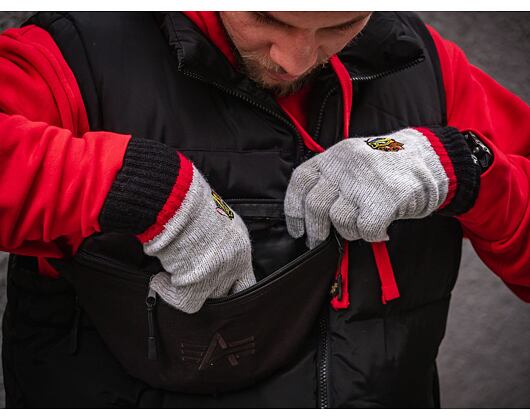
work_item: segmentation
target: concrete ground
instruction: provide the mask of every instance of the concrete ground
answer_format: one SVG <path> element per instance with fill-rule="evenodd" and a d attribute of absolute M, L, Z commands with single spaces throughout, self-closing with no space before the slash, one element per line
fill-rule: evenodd
<path fill-rule="evenodd" d="M 530 408 L 530 306 L 517 299 L 484 265 L 475 254 L 470 245 L 466 241 L 459 278 L 452 302 L 446 336 L 440 350 L 439 365 L 443 406 L 449 408 Z M 421 15 L 426 22 L 437 28 L 442 35 L 460 45 L 467 55 L 470 61 L 484 70 L 528 103 L 530 99 L 530 31 L 528 24 L 530 13 L 422 12 Z M 28 14 L 0 12 L 0 30 L 13 26 Z M 5 254 L 0 254 L 0 313 L 5 305 Z M 4 395 L 0 390 L 0 406 L 4 405 Z"/>

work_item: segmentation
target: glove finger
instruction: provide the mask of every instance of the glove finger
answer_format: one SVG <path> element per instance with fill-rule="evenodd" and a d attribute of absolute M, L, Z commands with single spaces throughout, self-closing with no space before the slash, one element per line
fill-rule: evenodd
<path fill-rule="evenodd" d="M 361 237 L 357 228 L 357 219 L 359 212 L 359 208 L 352 202 L 339 195 L 338 199 L 333 204 L 330 210 L 330 218 L 331 222 L 341 237 L 349 241 L 359 240 Z"/>
<path fill-rule="evenodd" d="M 199 311 L 205 301 L 209 297 L 210 291 L 201 284 L 195 284 L 180 286 L 177 280 L 172 278 L 172 276 L 166 272 L 167 276 L 158 275 L 154 277 L 150 284 L 151 288 L 156 291 L 160 298 L 170 305 L 184 312 L 191 314 Z"/>
<path fill-rule="evenodd" d="M 389 226 L 394 219 L 392 213 L 381 209 L 374 209 L 370 207 L 366 207 L 361 210 L 357 219 L 357 227 L 361 238 L 368 242 L 380 242 L 389 240 L 387 230 Z"/>
<path fill-rule="evenodd" d="M 304 223 L 304 219 L 302 218 L 297 218 L 291 217 L 286 215 L 286 224 L 289 235 L 293 237 L 294 238 L 299 238 L 303 236 L 305 231 Z"/>
<path fill-rule="evenodd" d="M 339 196 L 339 192 L 336 187 L 324 178 L 321 178 L 312 190 L 307 195 L 305 203 L 305 227 L 307 235 L 307 244 L 311 250 L 324 240 L 329 236 L 331 223 L 330 218 L 330 209 Z"/>
<path fill-rule="evenodd" d="M 305 199 L 309 191 L 315 186 L 318 181 L 320 174 L 316 168 L 315 164 L 310 160 L 300 166 L 294 171 L 288 186 L 285 197 L 284 206 L 287 228 L 290 235 L 295 238 L 300 238 L 304 233 L 304 227 L 305 211 L 304 207 Z"/>
<path fill-rule="evenodd" d="M 235 282 L 230 292 L 230 294 L 232 294 L 240 292 L 252 286 L 257 283 L 256 282 L 255 276 L 251 268 L 251 270 L 247 274 L 243 276 Z"/>

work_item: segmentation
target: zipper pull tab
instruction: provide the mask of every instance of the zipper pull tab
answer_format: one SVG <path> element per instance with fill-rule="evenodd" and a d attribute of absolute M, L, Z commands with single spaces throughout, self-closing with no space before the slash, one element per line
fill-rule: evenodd
<path fill-rule="evenodd" d="M 341 301 L 343 292 L 342 287 L 342 277 L 340 273 L 341 272 L 339 272 L 334 281 L 331 288 L 330 293 L 331 297 L 333 298 L 337 297 L 336 298 Z"/>
<path fill-rule="evenodd" d="M 335 278 L 331 286 L 330 293 L 331 297 L 334 298 L 338 296 L 342 296 L 342 277 L 340 267 L 343 254 L 343 249 L 341 241 L 336 232 L 333 232 L 338 245 L 339 254 L 337 262 Z"/>
<path fill-rule="evenodd" d="M 145 301 L 147 310 L 148 331 L 147 344 L 147 360 L 157 360 L 157 344 L 155 330 L 154 310 L 157 302 L 157 295 L 155 291 L 149 287 L 147 296 Z"/>
<path fill-rule="evenodd" d="M 339 254 L 336 273 L 336 277 L 331 289 L 331 296 L 332 294 L 331 304 L 332 308 L 336 310 L 348 308 L 349 304 L 348 278 L 349 276 L 348 269 L 349 271 L 348 254 L 348 242 L 344 240 L 342 244 L 340 239 L 336 233 L 335 236 L 338 242 L 339 250 Z"/>

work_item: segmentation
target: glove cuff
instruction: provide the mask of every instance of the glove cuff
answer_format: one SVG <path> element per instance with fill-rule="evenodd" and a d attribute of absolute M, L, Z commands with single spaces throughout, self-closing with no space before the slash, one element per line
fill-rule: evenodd
<path fill-rule="evenodd" d="M 114 231 L 138 234 L 138 238 L 143 242 L 150 240 L 162 230 L 165 224 L 179 208 L 190 187 L 193 171 L 193 164 L 181 154 L 161 143 L 151 140 L 132 137 L 127 148 L 121 169 L 111 187 L 100 214 L 100 225 L 103 231 Z"/>
<path fill-rule="evenodd" d="M 474 163 L 471 152 L 466 142 L 463 134 L 453 127 L 427 128 L 415 128 L 424 135 L 430 142 L 434 150 L 437 154 L 449 180 L 448 191 L 446 199 L 438 209 L 438 213 L 447 216 L 455 216 L 466 212 L 473 207 L 479 192 L 480 182 L 480 168 Z"/>

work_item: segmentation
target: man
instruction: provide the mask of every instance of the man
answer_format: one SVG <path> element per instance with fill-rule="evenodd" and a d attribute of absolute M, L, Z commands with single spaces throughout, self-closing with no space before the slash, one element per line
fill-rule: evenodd
<path fill-rule="evenodd" d="M 39 14 L 29 26 L 3 34 L 0 46 L 2 61 L 1 142 L 3 160 L 0 244 L 3 250 L 39 259 L 15 257 L 10 267 L 9 306 L 6 312 L 4 358 L 8 404 L 15 406 L 371 406 L 436 406 L 437 400 L 435 357 L 444 329 L 448 302 L 460 259 L 461 225 L 482 258 L 521 298 L 528 300 L 529 271 L 528 157 L 530 148 L 527 106 L 467 63 L 461 51 L 408 14 L 249 12 L 194 13 L 153 16 L 146 14 Z M 155 390 L 123 373 L 88 322 L 82 329 L 75 355 L 64 355 L 73 309 L 69 286 L 47 259 L 75 255 L 84 239 L 83 249 L 144 268 L 156 258 L 169 275 L 156 277 L 150 286 L 169 304 L 189 314 L 199 311 L 206 298 L 241 291 L 305 252 L 305 243 L 313 250 L 329 237 L 332 226 L 345 240 L 331 304 L 323 302 L 324 315 L 315 327 L 315 339 L 300 344 L 297 358 L 251 387 L 219 395 L 198 396 Z M 285 205 L 285 222 L 273 216 Z"/>

